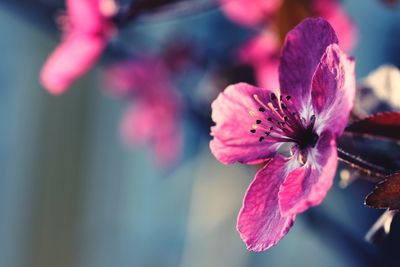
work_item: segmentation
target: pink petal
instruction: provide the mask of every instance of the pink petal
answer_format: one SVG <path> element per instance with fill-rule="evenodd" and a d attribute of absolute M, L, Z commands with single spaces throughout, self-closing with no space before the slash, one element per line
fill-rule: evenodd
<path fill-rule="evenodd" d="M 355 95 L 355 76 L 354 69 L 355 65 L 354 61 L 346 56 L 340 49 L 338 45 L 334 44 L 328 47 L 319 64 L 315 73 L 312 83 L 312 99 L 313 109 L 317 118 L 316 127 L 317 131 L 321 132 L 325 130 L 330 130 L 338 136 L 341 135 L 347 123 L 350 112 L 353 106 Z"/>
<path fill-rule="evenodd" d="M 158 58 L 149 57 L 136 60 L 131 60 L 112 65 L 107 68 L 105 74 L 105 80 L 107 92 L 116 97 L 126 97 L 134 95 L 132 94 L 146 96 L 146 98 L 154 97 L 160 100 L 160 95 L 165 94 L 170 94 L 165 99 L 180 98 L 173 92 L 176 92 L 171 83 L 171 74 L 170 74 L 167 66 Z"/>
<path fill-rule="evenodd" d="M 338 43 L 336 35 L 330 24 L 322 18 L 315 19 L 306 19 L 287 34 L 281 56 L 279 71 L 279 77 L 281 88 L 283 94 L 292 96 L 292 100 L 300 110 L 299 112 L 309 104 L 312 78 L 319 62 L 327 47 L 331 44 Z"/>
<path fill-rule="evenodd" d="M 314 0 L 313 3 L 316 14 L 318 14 L 322 17 L 326 19 L 332 26 L 337 34 L 339 41 L 340 47 L 345 51 L 350 51 L 354 46 L 357 40 L 357 29 L 346 12 L 345 12 L 341 6 L 340 1 L 336 0 Z"/>
<path fill-rule="evenodd" d="M 66 38 L 56 49 L 47 60 L 41 72 L 41 83 L 50 93 L 57 94 L 63 93 L 74 81 L 87 72 L 98 59 L 103 51 L 106 44 L 105 38 L 97 35 L 88 35 L 71 33 Z"/>
<path fill-rule="evenodd" d="M 281 215 L 278 202 L 278 191 L 281 184 L 288 171 L 288 160 L 278 156 L 274 158 L 256 174 L 255 178 L 247 190 L 244 200 L 243 205 L 238 217 L 237 228 L 243 241 L 245 242 L 248 249 L 254 251 L 262 251 L 267 249 L 276 244 L 288 233 L 295 219 L 295 215 L 283 216 Z"/>
<path fill-rule="evenodd" d="M 135 101 L 135 104 L 130 106 L 123 117 L 120 126 L 120 134 L 125 144 L 130 145 L 151 145 L 153 149 L 156 160 L 161 167 L 166 167 L 171 165 L 176 162 L 180 155 L 182 150 L 182 145 L 183 139 L 179 122 L 179 104 L 176 99 L 168 97 L 163 97 L 159 99 L 147 99 L 144 94 L 139 100 Z"/>
<path fill-rule="evenodd" d="M 280 187 L 279 192 L 279 202 L 280 210 L 283 216 L 297 215 L 312 206 L 319 205 L 325 197 L 333 182 L 333 179 L 335 175 L 338 161 L 336 143 L 331 134 L 325 133 L 321 135 L 316 147 L 309 150 L 308 160 L 306 164 L 289 173 L 284 182 Z"/>
<path fill-rule="evenodd" d="M 120 130 L 121 136 L 125 144 L 130 145 L 142 145 L 146 144 L 147 140 L 152 136 L 156 119 L 153 114 L 151 109 L 145 102 L 141 101 L 137 101 L 135 104 L 130 106 L 126 111 L 122 118 L 120 126 Z"/>
<path fill-rule="evenodd" d="M 101 15 L 100 10 L 100 4 L 102 0 L 66 0 L 68 20 L 71 25 L 73 31 L 78 31 L 81 33 L 93 33 L 98 31 L 102 31 L 105 22 L 105 18 Z"/>
<path fill-rule="evenodd" d="M 225 0 L 218 0 L 221 4 L 221 8 L 227 17 L 239 24 L 250 27 L 255 26 L 267 21 L 268 16 L 272 15 L 277 9 L 281 6 L 282 0 Z"/>
<path fill-rule="evenodd" d="M 210 147 L 212 152 L 217 159 L 223 163 L 228 164 L 236 162 L 249 163 L 259 162 L 268 158 L 274 154 L 280 144 L 268 142 L 259 142 L 259 136 L 263 135 L 264 131 L 252 133 L 250 131 L 257 118 L 250 115 L 249 112 L 253 112 L 260 118 L 265 119 L 259 111 L 260 106 L 254 99 L 253 95 L 256 94 L 263 102 L 267 103 L 272 91 L 255 87 L 244 83 L 231 85 L 226 88 L 224 92 L 220 93 L 216 100 L 212 104 L 212 118 L 216 125 L 211 128 L 211 134 L 214 138 L 210 143 Z"/>
<path fill-rule="evenodd" d="M 146 85 L 144 84 L 142 78 L 146 76 L 148 78 L 150 72 L 141 61 L 136 62 L 132 61 L 128 61 L 112 65 L 107 67 L 104 77 L 104 82 L 106 85 L 105 87 L 110 95 L 117 97 L 127 97 L 137 91 L 146 90 L 142 87 Z M 150 81 L 153 79 L 148 79 L 146 80 Z"/>
<path fill-rule="evenodd" d="M 270 89 L 275 91 L 279 86 L 279 79 L 278 74 L 279 58 L 278 54 L 279 48 L 279 41 L 277 36 L 271 31 L 265 31 L 258 35 L 247 42 L 244 46 L 240 48 L 238 55 L 240 62 L 247 64 L 253 65 L 258 85 L 261 87 Z"/>

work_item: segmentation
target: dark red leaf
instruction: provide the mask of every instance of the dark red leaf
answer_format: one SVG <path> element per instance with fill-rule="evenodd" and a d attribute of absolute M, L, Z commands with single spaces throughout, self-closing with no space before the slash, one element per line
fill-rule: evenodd
<path fill-rule="evenodd" d="M 400 141 L 400 112 L 381 112 L 383 113 L 378 113 L 361 120 L 357 121 L 353 123 L 347 127 L 346 132 L 368 136 L 394 140 L 396 141 Z"/>
<path fill-rule="evenodd" d="M 400 172 L 399 172 L 387 177 L 387 178 L 383 181 L 377 185 L 375 189 L 368 195 L 365 201 L 366 205 L 376 208 L 386 208 L 392 210 L 400 210 Z"/>

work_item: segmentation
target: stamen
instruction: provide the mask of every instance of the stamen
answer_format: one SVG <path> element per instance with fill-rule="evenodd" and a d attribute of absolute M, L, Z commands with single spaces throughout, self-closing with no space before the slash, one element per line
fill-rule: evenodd
<path fill-rule="evenodd" d="M 270 103 L 269 101 L 268 106 L 273 113 L 274 114 L 281 120 L 283 120 L 283 118 L 280 114 L 275 108 L 271 102 Z"/>
<path fill-rule="evenodd" d="M 268 109 L 268 108 L 259 98 L 257 94 L 254 94 L 253 97 L 264 109 Z"/>
<path fill-rule="evenodd" d="M 252 111 L 249 111 L 249 115 L 253 117 L 255 117 L 257 115 L 256 112 Z"/>

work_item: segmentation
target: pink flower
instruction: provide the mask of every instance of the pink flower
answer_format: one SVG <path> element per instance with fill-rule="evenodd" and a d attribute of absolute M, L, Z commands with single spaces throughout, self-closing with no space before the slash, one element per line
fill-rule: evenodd
<path fill-rule="evenodd" d="M 258 86 L 269 88 L 277 88 L 278 84 L 278 75 L 279 55 L 280 47 L 278 35 L 271 30 L 264 30 L 264 31 L 252 38 L 239 49 L 238 57 L 240 62 L 251 65 L 254 69 Z M 332 26 L 337 34 L 341 47 L 345 51 L 350 51 L 356 42 L 357 36 L 357 32 L 356 28 L 337 0 L 312 0 L 312 13 L 322 17 L 328 21 Z M 241 13 L 245 13 L 244 8 Z M 255 5 L 256 1 L 251 3 Z M 241 21 L 235 20 L 239 23 Z"/>
<path fill-rule="evenodd" d="M 151 144 L 155 153 L 158 163 L 163 167 L 171 166 L 180 156 L 182 149 L 182 135 L 179 121 L 182 107 L 180 96 L 173 86 L 171 80 L 171 75 L 164 63 L 156 58 L 147 58 L 141 60 L 122 63 L 108 68 L 106 75 L 106 82 L 109 88 L 109 93 L 118 97 L 126 97 L 131 99 L 131 103 L 122 119 L 120 126 L 120 131 L 123 141 L 129 145 L 140 145 Z"/>
<path fill-rule="evenodd" d="M 225 15 L 238 24 L 249 27 L 255 27 L 260 26 L 264 23 L 268 22 L 273 16 L 277 14 L 285 0 L 254 0 L 250 1 L 246 0 L 219 0 L 221 8 Z M 339 0 L 311 0 L 311 13 L 316 16 L 322 17 L 328 21 L 332 25 L 336 32 L 340 41 L 341 46 L 345 51 L 349 51 L 355 44 L 357 37 L 357 32 L 355 27 L 346 13 L 342 8 Z"/>
<path fill-rule="evenodd" d="M 258 85 L 265 88 L 278 88 L 279 86 L 278 68 L 279 64 L 279 54 L 280 46 L 278 36 L 271 31 L 266 30 L 251 39 L 240 48 L 238 52 L 238 58 L 241 63 L 249 64 L 254 68 L 256 80 Z"/>
<path fill-rule="evenodd" d="M 337 0 L 313 0 L 313 5 L 315 14 L 322 17 L 328 21 L 332 26 L 337 34 L 340 44 L 341 48 L 345 51 L 349 51 L 353 48 L 356 43 L 357 39 L 357 30 L 355 26 L 346 12 L 342 8 L 340 4 Z"/>
<path fill-rule="evenodd" d="M 234 21 L 241 25 L 251 27 L 257 26 L 261 24 L 266 21 L 268 17 L 278 10 L 283 0 L 226 0 L 217 0 L 221 3 L 221 8 L 226 15 L 233 21 Z"/>
<path fill-rule="evenodd" d="M 110 4 L 111 0 L 66 0 L 67 10 L 67 19 L 66 32 L 62 42 L 47 60 L 41 72 L 41 84 L 51 93 L 56 94 L 60 94 L 67 90 L 73 82 L 88 71 L 96 62 L 101 55 L 110 37 L 113 30 L 113 26 L 110 17 L 114 11 L 112 5 Z"/>
<path fill-rule="evenodd" d="M 219 161 L 225 164 L 238 162 L 251 164 L 265 162 L 265 166 L 258 171 L 246 194 L 238 219 L 237 228 L 248 249 L 255 251 L 262 251 L 274 245 L 289 231 L 297 215 L 312 206 L 320 204 L 331 186 L 337 166 L 336 138 L 341 135 L 347 123 L 349 113 L 353 105 L 355 89 L 354 62 L 340 50 L 335 32 L 327 21 L 320 18 L 305 20 L 288 33 L 281 55 L 279 70 L 280 91 L 254 87 L 243 83 L 228 86 L 212 104 L 212 119 L 217 124 L 210 129 L 213 139 L 210 143 L 211 151 Z"/>

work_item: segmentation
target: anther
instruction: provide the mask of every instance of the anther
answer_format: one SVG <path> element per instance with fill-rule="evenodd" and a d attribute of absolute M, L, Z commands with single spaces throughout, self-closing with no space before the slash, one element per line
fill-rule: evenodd
<path fill-rule="evenodd" d="M 283 97 L 284 96 L 280 95 L 280 99 L 282 102 Z"/>
<path fill-rule="evenodd" d="M 281 106 L 283 110 L 287 110 L 287 106 L 286 105 L 282 103 Z"/>
<path fill-rule="evenodd" d="M 262 136 L 259 138 L 259 142 L 262 142 L 265 138 Z"/>
<path fill-rule="evenodd" d="M 287 116 L 283 116 L 284 120 L 287 121 L 288 121 L 288 117 Z"/>
<path fill-rule="evenodd" d="M 257 124 L 261 124 L 262 121 L 258 119 L 256 121 Z"/>
<path fill-rule="evenodd" d="M 256 130 L 255 129 L 251 129 L 250 132 L 252 133 L 256 133 Z"/>
<path fill-rule="evenodd" d="M 276 100 L 277 98 L 275 94 L 273 93 L 271 93 L 271 100 Z"/>
<path fill-rule="evenodd" d="M 289 101 L 291 98 L 290 94 L 289 96 L 288 94 L 286 97 L 286 101 L 287 99 Z"/>
<path fill-rule="evenodd" d="M 260 107 L 259 110 L 261 112 L 265 112 L 265 108 L 264 107 Z"/>
<path fill-rule="evenodd" d="M 266 119 L 270 122 L 272 121 L 272 118 L 270 117 Z"/>
<path fill-rule="evenodd" d="M 268 136 L 270 135 L 270 132 L 265 132 L 265 135 Z"/>

